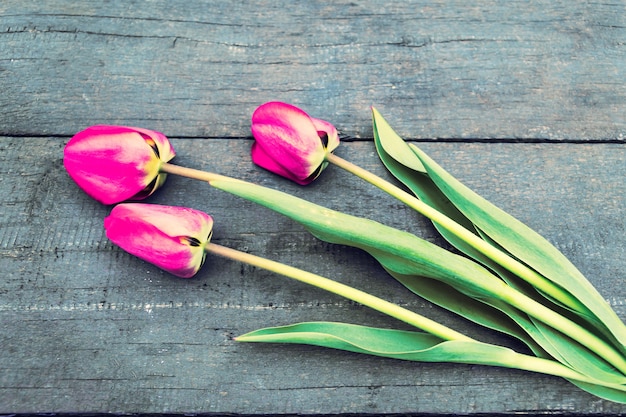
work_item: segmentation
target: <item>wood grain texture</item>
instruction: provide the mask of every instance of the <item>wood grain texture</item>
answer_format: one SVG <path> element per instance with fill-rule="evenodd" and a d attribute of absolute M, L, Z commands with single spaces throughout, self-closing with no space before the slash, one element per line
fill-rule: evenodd
<path fill-rule="evenodd" d="M 310 320 L 339 320 L 384 327 L 404 327 L 399 323 L 343 299 L 266 272 L 211 257 L 197 277 L 189 280 L 177 279 L 121 251 L 106 240 L 101 222 L 111 209 L 92 201 L 71 181 L 62 167 L 63 140 L 51 138 L 4 138 L 0 140 L 0 161 L 3 196 L 0 218 L 0 334 L 0 412 L 100 412 L 133 413 L 202 412 L 256 414 L 416 413 L 465 414 L 561 413 L 579 415 L 615 415 L 626 412 L 626 407 L 593 398 L 561 380 L 536 374 L 476 366 L 437 364 L 413 364 L 305 346 L 238 344 L 231 337 L 257 328 Z M 435 143 L 419 145 L 467 184 L 544 235 L 572 259 L 613 306 L 621 318 L 626 319 L 623 246 L 626 182 L 615 180 L 626 175 L 626 149 L 620 144 L 567 144 Z M 216 221 L 214 242 L 295 265 L 365 289 L 480 338 L 521 349 L 509 339 L 471 325 L 411 295 L 389 278 L 371 258 L 358 250 L 321 243 L 288 219 L 192 180 L 174 177 L 149 202 L 189 206 L 212 213 Z M 310 187 L 300 187 L 255 167 L 249 160 L 250 140 L 173 139 L 177 163 L 250 180 L 344 211 L 373 218 L 443 244 L 427 221 L 351 175 L 331 167 Z M 343 143 L 337 154 L 386 177 L 370 142 Z"/>
<path fill-rule="evenodd" d="M 590 140 L 624 141 L 626 105 L 626 4 L 622 1 L 432 1 L 418 0 L 389 2 L 371 1 L 306 2 L 272 1 L 115 1 L 97 2 L 4 0 L 0 5 L 0 106 L 3 110 L 0 133 L 7 135 L 69 135 L 95 122 L 151 126 L 175 136 L 200 137 L 239 137 L 249 135 L 249 115 L 259 103 L 276 99 L 299 104 L 318 117 L 330 120 L 348 135 L 371 138 L 368 107 L 374 103 L 404 137 L 423 139 L 442 138 Z"/>
<path fill-rule="evenodd" d="M 388 178 L 373 149 L 369 106 L 375 105 L 403 137 L 413 140 L 459 179 L 548 238 L 582 270 L 622 318 L 626 320 L 626 297 L 624 248 L 626 192 L 626 2 L 568 1 L 321 1 L 108 0 L 99 2 L 56 0 L 4 0 L 0 2 L 0 376 L 0 413 L 139 413 L 294 414 L 525 415 L 544 414 L 613 416 L 626 414 L 626 407 L 597 399 L 556 378 L 503 369 L 445 364 L 413 364 L 311 347 L 237 344 L 232 337 L 257 328 L 308 320 L 341 320 L 383 327 L 405 326 L 359 305 L 254 268 L 211 257 L 196 279 L 179 280 L 121 251 L 106 240 L 101 223 L 110 209 L 91 200 L 72 183 L 62 166 L 62 148 L 71 135 L 90 125 L 103 123 L 132 125 L 159 130 L 171 137 L 181 165 L 220 172 L 293 193 L 332 208 L 372 218 L 445 245 L 427 221 L 351 175 L 331 167 L 311 186 L 299 187 L 253 166 L 249 158 L 249 118 L 255 107 L 268 100 L 285 100 L 335 124 L 345 140 L 337 154 Z M 216 219 L 214 242 L 294 265 L 362 288 L 487 341 L 522 348 L 512 340 L 469 324 L 407 293 L 362 251 L 319 242 L 290 220 L 194 181 L 172 177 L 150 202 L 189 206 L 209 212 Z"/>

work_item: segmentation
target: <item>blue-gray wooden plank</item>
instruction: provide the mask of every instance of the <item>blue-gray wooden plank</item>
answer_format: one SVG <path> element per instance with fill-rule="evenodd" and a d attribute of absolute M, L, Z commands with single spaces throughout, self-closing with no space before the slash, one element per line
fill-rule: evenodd
<path fill-rule="evenodd" d="M 371 1 L 245 1 L 117 1 L 97 2 L 4 0 L 0 5 L 0 106 L 4 113 L 0 123 L 0 133 L 10 135 L 69 135 L 93 122 L 145 124 L 181 136 L 238 137 L 249 134 L 248 120 L 253 109 L 261 102 L 277 99 L 301 105 L 319 117 L 329 119 L 352 136 L 370 137 L 368 107 L 373 104 L 392 119 L 400 134 L 412 138 L 477 138 L 603 140 L 623 141 L 626 129 L 626 4 L 622 1 L 607 2 L 538 0 L 530 1 L 444 1 L 418 0 L 389 2 Z"/>
<path fill-rule="evenodd" d="M 626 413 L 626 406 L 599 400 L 556 378 L 504 369 L 448 364 L 415 364 L 311 347 L 235 343 L 231 337 L 257 328 L 313 320 L 345 321 L 376 326 L 406 328 L 402 324 L 340 298 L 266 272 L 211 257 L 197 277 L 189 280 L 177 279 L 111 245 L 104 236 L 102 221 L 111 209 L 96 203 L 79 190 L 62 168 L 62 138 L 0 138 L 1 207 L 0 230 L 0 412 L 237 413 L 245 414 L 428 413 L 457 415 L 539 413 L 601 415 Z M 429 143 L 419 145 L 461 180 L 547 237 L 584 272 L 622 318 L 626 320 L 626 301 L 623 210 L 626 200 L 626 148 L 620 144 L 577 144 Z M 522 349 L 510 339 L 471 325 L 411 295 L 392 280 L 371 258 L 357 250 L 319 242 L 296 224 L 272 212 L 191 180 L 174 177 L 149 202 L 188 206 L 207 211 L 215 217 L 215 242 L 307 269 L 369 291 L 485 340 Z M 250 140 L 210 140 L 173 138 L 179 164 L 235 176 L 289 192 L 336 209 L 372 218 L 443 244 L 427 221 L 367 184 L 332 166 L 309 187 L 300 187 L 257 168 L 249 160 Z M 337 154 L 386 177 L 370 142 L 343 143 Z"/>
<path fill-rule="evenodd" d="M 334 122 L 345 137 L 363 140 L 343 144 L 338 153 L 384 175 L 373 149 L 369 106 L 375 104 L 404 137 L 428 141 L 446 139 L 461 142 L 424 144 L 424 148 L 465 182 L 545 235 L 579 266 L 622 317 L 626 318 L 623 251 L 626 160 L 624 145 L 626 104 L 626 6 L 624 2 L 487 1 L 323 2 L 252 1 L 118 1 L 96 2 L 3 0 L 0 9 L 0 263 L 0 412 L 200 412 L 269 414 L 390 413 L 487 414 L 544 413 L 608 415 L 626 413 L 624 407 L 596 399 L 555 378 L 500 369 L 442 364 L 410 364 L 308 347 L 239 345 L 231 337 L 255 328 L 304 320 L 342 320 L 391 327 L 397 323 L 341 299 L 257 270 L 213 258 L 193 281 L 177 280 L 111 246 L 104 237 L 101 220 L 109 211 L 80 193 L 61 168 L 62 146 L 74 132 L 95 123 L 131 124 L 161 130 L 174 139 L 180 164 L 215 170 L 279 188 L 332 207 L 375 218 L 441 243 L 427 222 L 351 176 L 330 168 L 312 187 L 300 188 L 253 167 L 248 158 L 249 117 L 256 106 L 274 98 L 299 104 L 314 115 Z M 509 340 L 469 325 L 406 293 L 361 252 L 318 242 L 296 225 L 269 212 L 194 182 L 174 177 L 152 201 L 193 206 L 216 216 L 215 241 L 292 264 L 359 286 L 489 340 L 512 345 Z"/>

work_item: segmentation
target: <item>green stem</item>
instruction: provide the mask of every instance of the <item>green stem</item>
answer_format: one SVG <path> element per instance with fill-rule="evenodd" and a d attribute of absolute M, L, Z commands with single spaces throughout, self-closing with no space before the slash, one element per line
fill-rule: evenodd
<path fill-rule="evenodd" d="M 610 345 L 579 325 L 526 296 L 501 281 L 496 281 L 502 285 L 490 288 L 491 292 L 510 304 L 576 340 L 606 360 L 622 372 L 626 374 L 626 359 Z M 248 187 L 252 187 L 256 190 L 266 190 L 266 188 L 255 184 L 225 176 L 199 170 L 164 163 L 160 170 L 164 172 L 204 181 L 213 186 L 218 182 L 237 184 L 244 184 Z M 285 195 L 295 200 L 301 200 L 286 193 Z M 228 192 L 224 187 L 217 187 Z M 245 198 L 245 195 L 235 194 Z M 266 206 L 271 208 L 271 204 Z"/>
<path fill-rule="evenodd" d="M 333 154 L 327 154 L 326 160 L 366 181 L 392 196 L 444 228 L 467 243 L 481 253 L 540 290 L 574 310 L 586 316 L 589 310 L 576 298 L 562 288 L 535 271 L 486 241 L 437 210 L 412 195 L 380 177 L 356 165 Z"/>
<path fill-rule="evenodd" d="M 499 296 L 502 300 L 559 331 L 578 342 L 597 354 L 621 372 L 626 375 L 626 358 L 612 346 L 596 335 L 585 328 L 561 315 L 513 288 L 505 285 L 499 293 Z"/>
<path fill-rule="evenodd" d="M 512 365 L 504 364 L 500 366 L 561 377 L 566 379 L 589 383 L 600 386 L 602 386 L 626 393 L 626 386 L 619 384 L 596 380 L 578 372 L 556 361 L 523 354 L 515 352 L 510 359 Z M 626 399 L 618 401 L 622 403 L 626 402 Z"/>
<path fill-rule="evenodd" d="M 392 317 L 446 340 L 476 341 L 469 337 L 423 316 L 365 292 L 318 275 L 271 260 L 212 243 L 208 243 L 205 248 L 207 252 L 261 268 L 293 279 L 339 295 Z"/>
<path fill-rule="evenodd" d="M 209 242 L 205 247 L 206 252 L 236 261 L 244 263 L 276 273 L 330 292 L 339 295 L 409 324 L 445 340 L 463 341 L 484 344 L 411 311 L 362 291 L 318 275 L 274 261 Z M 511 355 L 507 359 L 499 362 L 499 366 L 551 375 L 603 386 L 622 391 L 626 391 L 626 386 L 593 379 L 553 360 L 540 358 L 511 351 Z M 477 363 L 490 365 L 490 360 L 484 363 L 476 362 Z"/>
<path fill-rule="evenodd" d="M 163 162 L 160 168 L 160 171 L 166 173 L 203 181 L 211 183 L 209 182 L 216 180 L 224 180 L 240 182 L 244 183 L 245 181 L 240 180 L 230 177 L 212 173 L 210 172 L 194 169 L 172 164 L 167 162 Z"/>
<path fill-rule="evenodd" d="M 546 279 L 540 274 L 479 237 L 475 234 L 417 198 L 389 182 L 360 167 L 333 154 L 328 154 L 326 160 L 331 163 L 363 179 L 394 197 L 441 226 L 469 244 L 483 254 L 542 291 L 560 301 L 569 307 L 583 314 L 589 310 L 574 297 L 559 286 Z M 623 355 L 591 332 L 518 291 L 512 289 L 505 294 L 501 294 L 502 298 L 507 298 L 508 303 L 516 307 L 578 341 L 584 341 L 585 345 L 612 364 L 622 372 L 626 374 L 626 360 Z"/>

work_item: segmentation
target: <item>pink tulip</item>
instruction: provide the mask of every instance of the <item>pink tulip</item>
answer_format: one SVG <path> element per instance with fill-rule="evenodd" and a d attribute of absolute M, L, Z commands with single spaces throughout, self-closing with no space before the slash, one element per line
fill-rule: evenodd
<path fill-rule="evenodd" d="M 114 243 L 126 251 L 162 269 L 182 278 L 189 278 L 196 274 L 203 264 L 205 257 L 205 246 L 211 238 L 213 221 L 211 217 L 203 212 L 188 208 L 137 203 L 126 203 L 115 206 L 104 222 L 107 237 Z"/>
<path fill-rule="evenodd" d="M 166 174 L 159 171 L 162 163 L 171 160 L 175 155 L 175 151 L 166 137 L 161 133 L 145 129 L 131 127 L 99 125 L 90 127 L 76 134 L 67 144 L 64 151 L 64 165 L 70 176 L 87 194 L 104 204 L 112 204 L 128 200 L 140 200 L 150 195 L 165 182 Z"/>
<path fill-rule="evenodd" d="M 292 105 L 280 102 L 268 102 L 257 108 L 253 114 L 251 130 L 255 139 L 251 152 L 253 162 L 270 171 L 292 180 L 301 185 L 305 185 L 313 181 L 327 165 L 326 155 L 335 150 L 339 144 L 338 132 L 333 125 L 325 121 L 313 118 L 300 109 Z"/>

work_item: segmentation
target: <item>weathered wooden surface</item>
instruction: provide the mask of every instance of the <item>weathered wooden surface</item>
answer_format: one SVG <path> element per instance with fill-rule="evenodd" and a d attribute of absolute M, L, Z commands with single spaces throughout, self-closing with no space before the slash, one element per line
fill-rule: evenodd
<path fill-rule="evenodd" d="M 507 370 L 461 365 L 410 364 L 315 348 L 287 346 L 240 345 L 230 337 L 260 327 L 309 320 L 339 320 L 388 327 L 399 323 L 336 297 L 274 275 L 211 257 L 196 279 L 178 280 L 114 248 L 103 235 L 102 221 L 109 211 L 80 192 L 64 171 L 60 158 L 64 140 L 44 138 L 4 138 L 1 142 L 4 195 L 0 241 L 3 276 L 0 287 L 0 369 L 0 394 L 4 411 L 221 412 L 246 413 L 471 413 L 555 412 L 593 414 L 626 412 L 625 407 L 597 400 L 559 379 Z M 626 148 L 617 144 L 428 144 L 422 146 L 470 186 L 540 231 L 573 259 L 611 303 L 621 317 L 626 317 L 623 245 L 626 183 L 614 179 L 626 176 Z M 173 177 L 151 202 L 185 205 L 210 212 L 216 219 L 215 242 L 305 268 L 368 290 L 465 331 L 474 328 L 413 297 L 393 282 L 369 257 L 356 250 L 320 243 L 287 219 L 213 189 L 200 182 Z M 235 175 L 294 193 L 334 208 L 370 217 L 439 241 L 424 220 L 345 172 L 330 168 L 312 187 L 298 187 L 255 168 L 248 160 L 249 141 L 174 139 L 179 164 Z M 344 143 L 338 154 L 384 175 L 369 142 Z M 509 345 L 508 339 L 478 330 L 481 337 Z"/>
<path fill-rule="evenodd" d="M 381 175 L 386 175 L 373 150 L 369 106 L 375 104 L 404 137 L 423 140 L 420 146 L 461 180 L 547 237 L 587 275 L 624 320 L 626 316 L 624 237 L 626 197 L 626 83 L 626 3 L 530 1 L 428 2 L 220 2 L 124 1 L 92 2 L 3 0 L 0 5 L 0 269 L 0 413 L 43 412 L 298 414 L 536 414 L 625 415 L 626 407 L 597 399 L 556 378 L 495 368 L 440 364 L 414 364 L 310 347 L 237 344 L 231 337 L 256 328 L 308 320 L 342 320 L 384 327 L 403 325 L 345 300 L 262 271 L 212 257 L 194 280 L 176 279 L 114 247 L 104 236 L 101 222 L 110 210 L 85 196 L 68 177 L 62 166 L 62 148 L 71 134 L 97 122 L 127 124 L 162 130 L 173 140 L 179 164 L 232 175 L 283 190 L 336 209 L 373 218 L 442 243 L 425 220 L 351 175 L 331 167 L 310 187 L 299 187 L 257 168 L 249 161 L 249 116 L 256 106 L 272 98 L 299 104 L 314 115 L 334 122 L 347 139 L 336 153 Z M 298 266 L 363 288 L 481 338 L 520 348 L 508 339 L 477 328 L 410 295 L 386 275 L 374 261 L 360 251 L 319 242 L 290 220 L 194 181 L 172 177 L 150 202 L 192 206 L 215 216 L 215 242 Z"/>
<path fill-rule="evenodd" d="M 332 118 L 340 129 L 354 136 L 370 137 L 368 107 L 375 103 L 384 114 L 392 114 L 400 134 L 417 138 L 473 138 L 624 139 L 626 106 L 626 45 L 626 6 L 624 2 L 552 1 L 426 1 L 304 1 L 294 4 L 288 1 L 117 1 L 97 2 L 4 0 L 0 5 L 0 105 L 5 111 L 2 133 L 31 135 L 50 134 L 70 135 L 97 119 L 103 123 L 131 123 L 154 126 L 182 136 L 225 137 L 248 135 L 248 118 L 257 104 L 274 98 L 299 104 L 320 117 Z"/>

